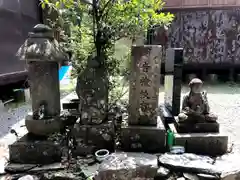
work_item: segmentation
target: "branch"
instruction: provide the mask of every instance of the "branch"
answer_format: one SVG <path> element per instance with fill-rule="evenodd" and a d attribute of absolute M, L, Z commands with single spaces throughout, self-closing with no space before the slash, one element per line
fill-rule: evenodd
<path fill-rule="evenodd" d="M 100 17 L 104 17 L 106 13 L 104 13 L 105 10 L 108 6 L 111 1 L 114 1 L 112 0 L 108 0 L 106 4 L 104 6 L 101 11 Z"/>

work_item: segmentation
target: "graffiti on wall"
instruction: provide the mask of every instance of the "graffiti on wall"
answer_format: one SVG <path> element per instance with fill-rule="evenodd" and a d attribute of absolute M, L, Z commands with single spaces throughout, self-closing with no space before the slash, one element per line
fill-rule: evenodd
<path fill-rule="evenodd" d="M 193 62 L 198 63 L 236 63 L 240 64 L 240 9 L 233 9 L 229 10 L 221 10 L 195 11 L 182 11 L 175 14 L 175 19 L 168 31 L 168 47 L 184 47 L 184 59 L 185 63 L 189 63 Z"/>

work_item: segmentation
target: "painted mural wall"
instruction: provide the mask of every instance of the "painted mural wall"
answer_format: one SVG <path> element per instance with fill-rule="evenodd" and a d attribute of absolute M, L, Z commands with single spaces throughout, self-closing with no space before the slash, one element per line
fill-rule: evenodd
<path fill-rule="evenodd" d="M 228 10 L 183 10 L 175 14 L 175 20 L 169 29 L 168 34 L 168 47 L 184 47 L 184 59 L 185 63 L 233 63 L 240 64 L 240 8 L 232 8 Z M 155 36 L 155 42 L 159 40 L 160 35 L 159 34 Z"/>

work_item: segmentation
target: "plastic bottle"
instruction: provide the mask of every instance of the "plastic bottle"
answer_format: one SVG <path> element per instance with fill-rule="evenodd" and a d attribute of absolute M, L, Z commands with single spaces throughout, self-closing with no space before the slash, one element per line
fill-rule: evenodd
<path fill-rule="evenodd" d="M 175 140 L 174 133 L 170 130 L 168 130 L 167 133 L 167 144 L 170 151 L 171 148 L 174 144 L 174 138 Z"/>

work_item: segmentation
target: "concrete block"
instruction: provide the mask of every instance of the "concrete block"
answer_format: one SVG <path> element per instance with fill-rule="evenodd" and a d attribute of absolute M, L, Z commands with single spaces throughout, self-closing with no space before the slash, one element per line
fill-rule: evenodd
<path fill-rule="evenodd" d="M 121 141 L 122 149 L 125 151 L 133 151 L 138 152 L 155 153 L 164 152 L 166 148 L 166 131 L 164 126 L 159 116 L 158 115 L 157 122 L 157 126 L 142 126 L 134 125 L 122 124 L 121 131 Z"/>

